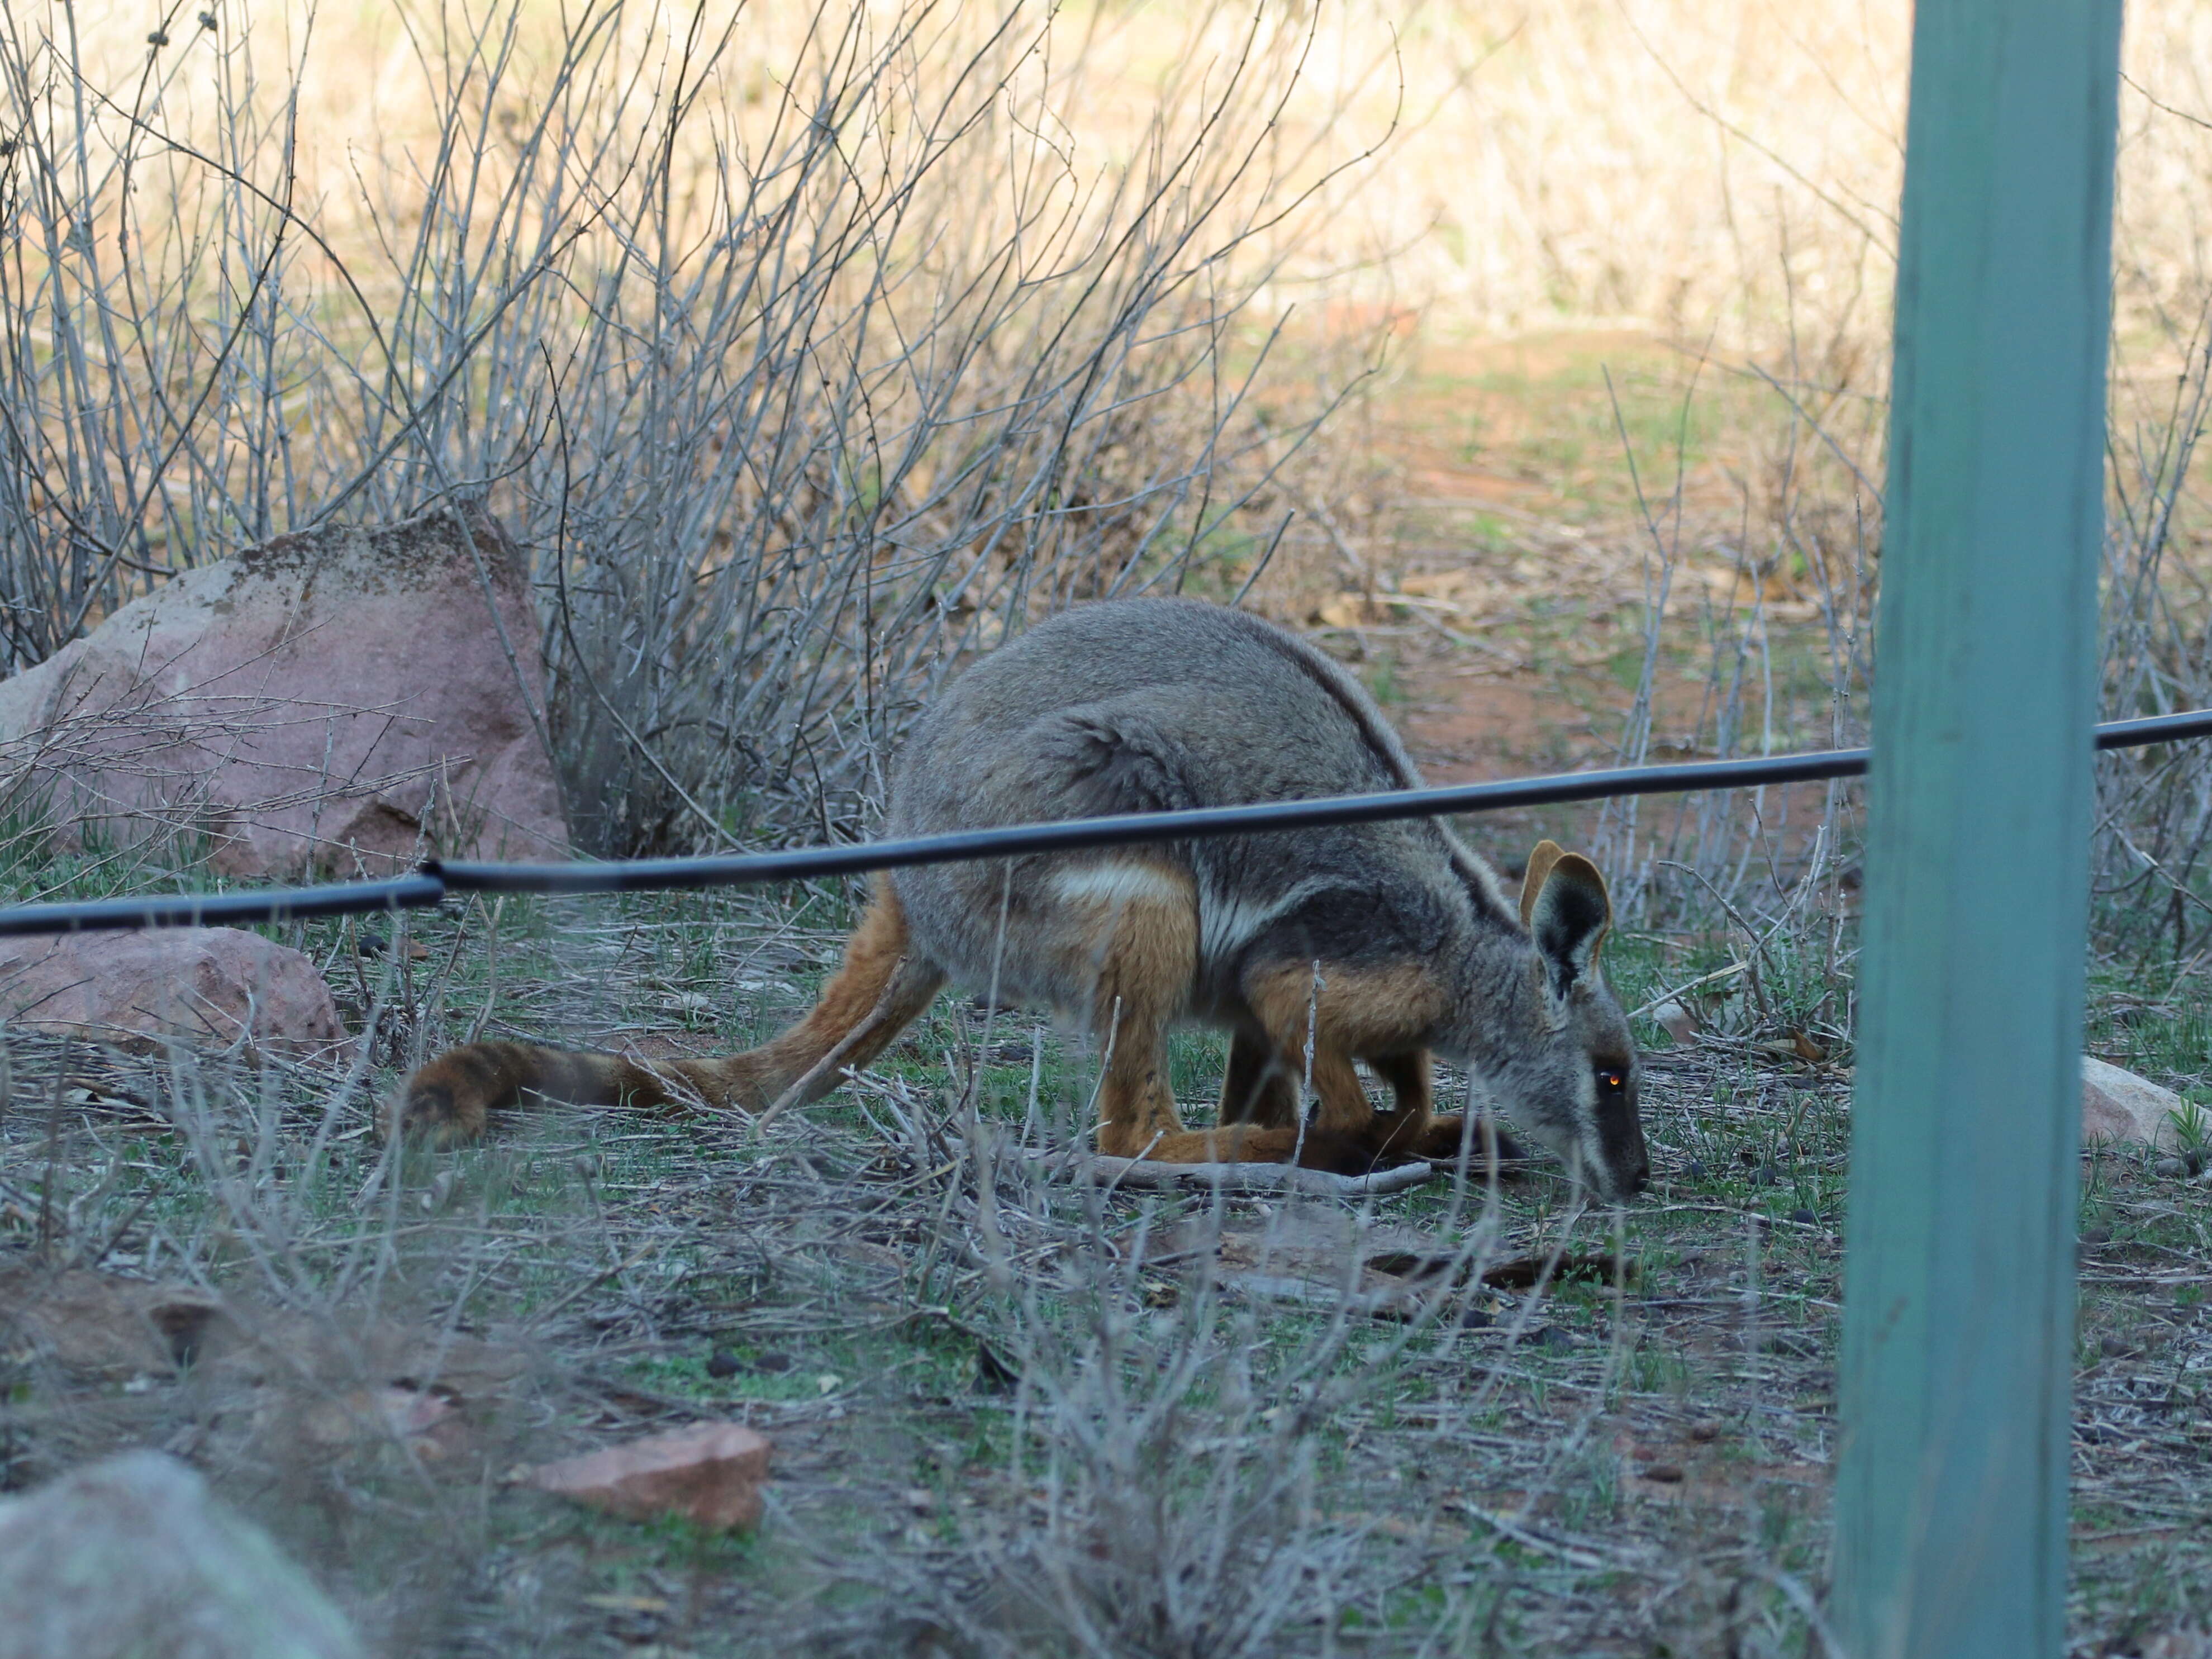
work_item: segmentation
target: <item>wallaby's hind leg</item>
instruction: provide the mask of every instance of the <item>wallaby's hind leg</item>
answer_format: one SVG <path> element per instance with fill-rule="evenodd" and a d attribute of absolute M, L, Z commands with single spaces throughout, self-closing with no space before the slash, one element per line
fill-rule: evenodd
<path fill-rule="evenodd" d="M 1296 1124 L 1298 1098 L 1296 1082 L 1274 1046 L 1259 1035 L 1237 1030 L 1232 1038 L 1218 1115 L 1222 1126 L 1246 1123 L 1262 1127 L 1279 1127 Z"/>
<path fill-rule="evenodd" d="M 1197 922 L 1194 902 L 1124 897 L 1106 908 L 1089 951 L 1097 967 L 1092 1018 L 1092 1030 L 1105 1059 L 1100 1089 L 1098 1149 L 1109 1156 L 1138 1157 L 1185 1134 L 1170 1090 L 1166 1037 L 1170 1023 L 1185 1004 L 1196 967 Z"/>
<path fill-rule="evenodd" d="M 936 966 L 913 955 L 904 911 L 888 881 L 878 878 L 873 902 L 848 945 L 843 964 L 807 1018 L 760 1048 L 728 1058 L 641 1063 L 611 1054 L 575 1053 L 520 1043 L 482 1042 L 449 1050 L 420 1068 L 408 1081 L 397 1112 L 398 1127 L 446 1146 L 483 1134 L 489 1113 L 538 1098 L 643 1108 L 730 1107 L 761 1111 L 795 1084 L 802 1103 L 834 1090 L 845 1069 L 866 1065 L 926 1007 L 944 980 Z"/>

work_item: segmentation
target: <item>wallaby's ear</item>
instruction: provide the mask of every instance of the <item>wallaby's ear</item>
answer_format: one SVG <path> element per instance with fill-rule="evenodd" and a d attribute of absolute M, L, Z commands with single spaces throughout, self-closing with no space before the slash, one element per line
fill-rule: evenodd
<path fill-rule="evenodd" d="M 1564 997 L 1574 983 L 1592 972 L 1613 921 L 1608 893 L 1601 872 L 1586 857 L 1551 849 L 1556 855 L 1532 902 L 1524 895 L 1530 928 L 1556 994 Z"/>
<path fill-rule="evenodd" d="M 1564 850 L 1554 842 L 1545 838 L 1533 849 L 1527 860 L 1520 902 L 1520 915 L 1524 927 L 1530 927 L 1538 896 L 1555 865 L 1565 856 Z"/>

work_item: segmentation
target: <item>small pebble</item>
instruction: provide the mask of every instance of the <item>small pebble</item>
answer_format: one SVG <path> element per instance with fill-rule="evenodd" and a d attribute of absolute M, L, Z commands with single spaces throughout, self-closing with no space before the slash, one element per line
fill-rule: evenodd
<path fill-rule="evenodd" d="M 1711 1443 L 1718 1437 L 1720 1431 L 1718 1425 L 1708 1421 L 1698 1421 L 1691 1425 L 1687 1431 L 1690 1438 L 1693 1441 L 1700 1443 Z"/>
<path fill-rule="evenodd" d="M 734 1354 L 726 1349 L 716 1348 L 713 1351 L 706 1364 L 706 1371 L 710 1377 L 723 1379 L 736 1376 L 743 1368 L 742 1364 Z"/>
<path fill-rule="evenodd" d="M 2185 1176 L 2190 1173 L 2188 1163 L 2181 1158 L 2166 1157 L 2157 1159 L 2153 1165 L 2154 1172 L 2158 1175 L 2169 1177 Z"/>
<path fill-rule="evenodd" d="M 1685 1471 L 1679 1466 L 1665 1463 L 1655 1463 L 1644 1468 L 1640 1472 L 1645 1480 L 1662 1484 L 1674 1484 L 1681 1482 L 1685 1477 Z"/>

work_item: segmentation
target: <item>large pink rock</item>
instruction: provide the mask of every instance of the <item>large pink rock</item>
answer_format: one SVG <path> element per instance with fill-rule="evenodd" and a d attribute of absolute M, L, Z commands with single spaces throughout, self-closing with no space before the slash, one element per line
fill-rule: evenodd
<path fill-rule="evenodd" d="M 227 1049 L 244 1040 L 251 1048 L 295 1054 L 341 1055 L 349 1041 L 328 987 L 307 956 L 251 933 L 228 927 L 0 939 L 0 1023 L 113 1042 L 175 1042 L 199 1049 Z"/>
<path fill-rule="evenodd" d="M 540 732 L 545 699 L 538 623 L 518 550 L 495 520 L 480 511 L 441 508 L 386 527 L 331 527 L 284 538 L 173 578 L 40 665 L 0 684 L 0 775 L 9 779 L 7 805 L 45 812 L 62 844 L 76 844 L 94 824 L 106 839 L 138 845 L 167 833 L 207 838 L 215 868 L 235 874 L 386 872 L 429 852 L 456 858 L 556 859 L 568 850 L 558 785 Z"/>

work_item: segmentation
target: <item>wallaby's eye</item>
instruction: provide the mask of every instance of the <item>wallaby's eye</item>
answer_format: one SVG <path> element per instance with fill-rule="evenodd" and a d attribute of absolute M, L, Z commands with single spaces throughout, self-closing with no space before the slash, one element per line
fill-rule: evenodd
<path fill-rule="evenodd" d="M 1601 1091 L 1609 1093 L 1618 1093 L 1625 1088 L 1626 1076 L 1622 1070 L 1616 1068 L 1599 1068 L 1595 1073 L 1597 1085 Z"/>

